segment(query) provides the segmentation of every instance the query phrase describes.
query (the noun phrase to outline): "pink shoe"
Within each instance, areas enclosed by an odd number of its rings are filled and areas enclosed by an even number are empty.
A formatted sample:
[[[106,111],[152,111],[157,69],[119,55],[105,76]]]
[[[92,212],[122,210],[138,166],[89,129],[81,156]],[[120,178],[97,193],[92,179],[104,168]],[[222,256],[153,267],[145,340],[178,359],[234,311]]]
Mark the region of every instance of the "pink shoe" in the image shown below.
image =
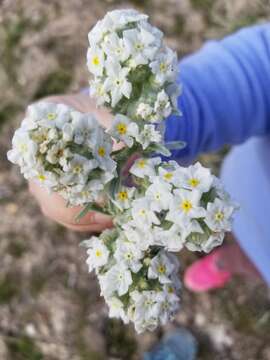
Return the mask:
[[[184,277],[184,283],[187,288],[195,292],[202,292],[210,290],[224,287],[231,279],[232,275],[229,271],[222,270],[218,265],[221,253],[220,249],[214,251],[210,254],[199,260],[193,263],[186,271]]]

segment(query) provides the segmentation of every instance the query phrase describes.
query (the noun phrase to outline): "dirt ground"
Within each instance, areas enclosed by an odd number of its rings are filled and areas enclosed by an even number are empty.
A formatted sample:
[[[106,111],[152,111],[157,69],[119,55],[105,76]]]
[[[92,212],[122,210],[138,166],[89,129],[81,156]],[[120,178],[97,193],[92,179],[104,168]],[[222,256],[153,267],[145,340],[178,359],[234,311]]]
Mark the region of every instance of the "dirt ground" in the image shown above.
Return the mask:
[[[88,76],[85,64],[88,31],[105,12],[116,7],[135,7],[151,15],[151,21],[165,32],[169,45],[178,50],[181,57],[199,48],[206,39],[219,38],[244,26],[270,19],[270,2],[265,0],[134,0],[129,2],[92,0],[0,0],[0,86],[1,90],[0,113],[0,241],[0,360],[88,360],[119,359],[130,360],[142,358],[142,352],[147,349],[165,332],[175,326],[186,326],[196,337],[199,344],[199,360],[270,360],[270,305],[268,289],[261,285],[236,279],[225,289],[208,294],[195,295],[183,288],[182,307],[173,324],[150,334],[136,335],[132,328],[108,319],[107,310],[101,298],[95,277],[88,274],[85,262],[85,253],[78,245],[85,235],[73,233],[44,218],[40,212],[33,198],[29,195],[26,183],[17,169],[8,163],[5,155],[10,146],[10,140],[23,115],[24,110],[28,103],[49,94],[75,92],[87,85]],[[217,171],[225,151],[205,156],[201,160]],[[182,253],[182,270],[196,258],[196,254]]]

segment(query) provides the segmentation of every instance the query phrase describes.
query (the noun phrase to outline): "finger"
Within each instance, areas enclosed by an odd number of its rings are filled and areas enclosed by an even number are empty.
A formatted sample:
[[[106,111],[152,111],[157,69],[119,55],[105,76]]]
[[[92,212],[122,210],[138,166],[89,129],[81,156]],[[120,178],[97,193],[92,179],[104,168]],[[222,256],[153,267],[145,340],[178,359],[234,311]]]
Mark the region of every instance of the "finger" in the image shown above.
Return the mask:
[[[107,226],[112,225],[112,221],[110,217],[106,215],[95,212],[89,212],[82,218],[78,221],[75,219],[82,210],[82,207],[78,206],[72,207],[67,207],[66,202],[61,196],[55,193],[50,193],[34,181],[29,181],[29,189],[31,193],[37,200],[39,204],[44,215],[60,223],[69,224],[73,226],[84,225],[94,225],[103,224],[103,223]]]
[[[59,224],[71,230],[78,232],[86,232],[91,234],[95,234],[100,233],[104,230],[108,228],[112,228],[113,226],[112,220],[106,224],[100,224],[84,225],[80,225],[72,224],[61,222],[58,221]]]

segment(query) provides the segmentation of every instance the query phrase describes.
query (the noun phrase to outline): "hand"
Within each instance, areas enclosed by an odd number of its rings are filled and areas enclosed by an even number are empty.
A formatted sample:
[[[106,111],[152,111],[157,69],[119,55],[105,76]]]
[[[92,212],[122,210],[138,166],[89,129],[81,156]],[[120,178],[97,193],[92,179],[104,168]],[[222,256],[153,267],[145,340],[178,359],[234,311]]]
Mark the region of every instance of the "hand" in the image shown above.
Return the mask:
[[[37,200],[44,215],[66,227],[73,230],[83,232],[99,233],[105,229],[113,226],[112,219],[108,216],[95,212],[90,212],[77,222],[75,218],[83,208],[79,206],[73,207],[67,207],[66,202],[61,196],[55,193],[49,194],[47,190],[43,188],[37,183],[34,181],[29,181],[29,189],[31,193]],[[94,114],[105,128],[109,127],[113,116],[105,109],[97,109],[95,104],[88,96],[81,94],[76,95],[55,96],[44,99],[46,101],[65,104],[72,107],[81,112],[90,112]],[[113,148],[117,149],[117,145]]]

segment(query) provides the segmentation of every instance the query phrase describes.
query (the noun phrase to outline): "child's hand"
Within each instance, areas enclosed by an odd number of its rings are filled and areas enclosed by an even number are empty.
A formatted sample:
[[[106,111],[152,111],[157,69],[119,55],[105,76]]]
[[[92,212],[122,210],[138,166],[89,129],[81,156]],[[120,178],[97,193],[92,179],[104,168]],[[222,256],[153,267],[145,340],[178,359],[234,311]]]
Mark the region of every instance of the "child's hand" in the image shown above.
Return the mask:
[[[70,229],[77,231],[98,233],[113,225],[110,217],[96,212],[90,212],[78,222],[76,222],[75,218],[81,210],[82,208],[78,206],[74,207],[66,207],[66,201],[59,195],[55,193],[49,194],[47,190],[41,187],[35,181],[29,181],[29,189],[31,193],[37,200],[44,215]],[[56,96],[43,99],[50,102],[63,103],[72,107],[81,112],[89,112],[93,113],[105,128],[109,127],[112,117],[112,115],[105,109],[97,109],[95,104],[88,96],[81,94],[76,95]]]
[[[61,196],[55,193],[49,194],[47,190],[43,188],[33,181],[29,181],[29,189],[31,193],[37,200],[44,215],[66,227],[75,231],[88,232],[98,233],[109,227],[112,227],[112,221],[110,217],[99,213],[94,212],[90,212],[85,216],[77,222],[76,222],[75,218],[79,213],[82,209],[80,206],[72,207],[67,207],[66,202]]]

